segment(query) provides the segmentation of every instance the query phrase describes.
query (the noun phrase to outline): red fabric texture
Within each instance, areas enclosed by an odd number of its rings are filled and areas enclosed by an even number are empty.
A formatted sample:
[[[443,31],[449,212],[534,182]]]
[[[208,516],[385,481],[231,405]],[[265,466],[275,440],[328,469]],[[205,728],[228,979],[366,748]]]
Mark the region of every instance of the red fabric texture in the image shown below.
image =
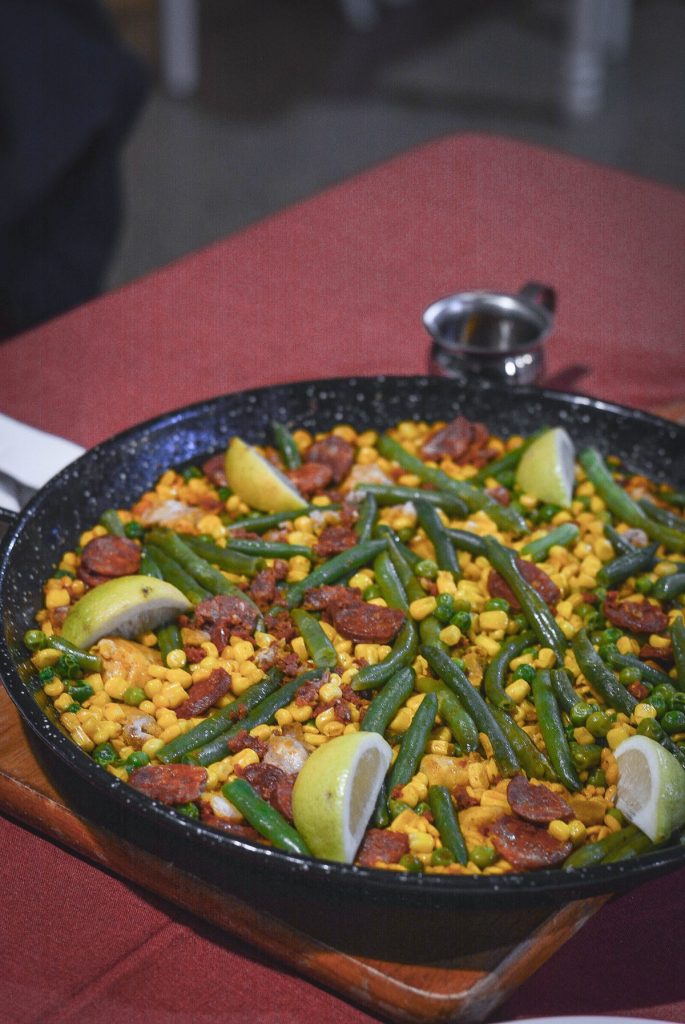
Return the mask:
[[[0,400],[5,413],[88,446],[142,419],[222,392],[314,377],[426,372],[429,342],[419,317],[431,300],[454,291],[482,287],[514,291],[531,278],[554,285],[559,295],[557,324],[548,349],[551,374],[577,363],[589,368],[578,389],[602,398],[646,408],[683,399],[685,292],[685,197],[674,190],[546,150],[500,138],[466,135],[437,141],[406,154],[0,347]],[[261,1021],[270,1024],[371,1021],[375,1018],[270,962],[236,940],[171,908],[5,819],[0,819],[0,878],[2,889],[0,1021],[15,1024],[128,1021],[161,1024]],[[678,957],[685,945],[684,870],[620,897],[601,911],[489,1019],[493,1020],[565,1013],[607,1013],[685,1022],[685,991]]]

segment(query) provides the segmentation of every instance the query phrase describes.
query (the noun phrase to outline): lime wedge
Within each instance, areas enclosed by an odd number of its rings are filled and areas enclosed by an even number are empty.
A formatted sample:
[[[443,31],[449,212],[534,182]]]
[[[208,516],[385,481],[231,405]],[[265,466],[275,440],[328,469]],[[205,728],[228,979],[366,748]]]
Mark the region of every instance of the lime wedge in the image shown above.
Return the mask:
[[[297,777],[292,794],[292,806],[295,826],[314,855],[326,859],[349,863],[354,860],[391,760],[391,747],[381,735],[371,732],[354,732],[335,737],[316,749],[307,759]]]
[[[191,604],[181,591],[168,582],[146,575],[130,575],[116,578],[101,584],[86,592],[67,614],[62,627],[62,637],[81,649],[87,649],[103,637],[117,635],[132,639],[167,622],[190,609]]]
[[[622,742],[615,751],[619,773],[617,787],[616,807],[655,843],[663,842],[678,828],[685,824],[685,770],[674,756],[656,741],[645,736],[635,735]]]
[[[250,506],[261,511],[273,513],[295,510],[306,507],[307,503],[287,477],[268,461],[253,447],[247,444],[238,437],[233,437],[225,454],[225,472],[227,483],[231,490]]]
[[[540,435],[524,452],[516,470],[516,483],[522,491],[535,497],[542,501],[568,508],[571,504],[575,477],[574,470],[574,444],[564,428],[553,428]]]

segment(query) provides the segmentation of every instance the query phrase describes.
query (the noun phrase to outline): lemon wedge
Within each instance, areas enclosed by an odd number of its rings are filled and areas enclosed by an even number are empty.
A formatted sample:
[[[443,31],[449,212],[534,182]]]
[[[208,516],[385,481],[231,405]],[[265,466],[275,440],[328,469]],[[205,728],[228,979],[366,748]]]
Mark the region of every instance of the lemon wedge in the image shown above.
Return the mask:
[[[575,449],[572,440],[565,429],[557,427],[546,431],[533,441],[523,454],[517,468],[515,480],[520,489],[542,501],[568,508],[571,504],[575,477],[574,466]]]
[[[166,581],[144,575],[128,575],[109,580],[86,592],[70,610],[65,618],[62,629],[62,637],[81,649],[87,649],[103,637],[115,635],[133,639],[150,630],[155,629],[191,608],[191,604],[180,590]]]
[[[656,741],[645,736],[635,735],[623,741],[615,750],[618,767],[616,806],[623,814],[655,843],[663,842],[678,828],[685,825],[685,770],[674,756]]]
[[[240,438],[233,437],[226,452],[225,459],[225,472],[227,483],[230,489],[251,507],[266,512],[275,513],[295,510],[306,507],[307,503],[288,478],[259,453],[256,448],[247,444]]]
[[[325,859],[348,863],[353,861],[362,839],[391,760],[391,747],[381,735],[371,732],[357,732],[342,735],[329,740],[310,755],[297,776],[292,795],[292,807],[295,826],[313,854]]]

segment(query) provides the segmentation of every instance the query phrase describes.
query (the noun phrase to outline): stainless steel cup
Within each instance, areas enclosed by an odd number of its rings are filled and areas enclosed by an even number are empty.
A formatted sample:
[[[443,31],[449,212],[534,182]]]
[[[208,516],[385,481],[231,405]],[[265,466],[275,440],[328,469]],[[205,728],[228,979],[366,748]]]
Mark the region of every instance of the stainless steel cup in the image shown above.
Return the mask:
[[[445,377],[477,376],[510,384],[540,383],[545,375],[544,344],[552,329],[556,298],[554,288],[530,281],[515,296],[487,291],[474,291],[457,293],[432,303],[423,313],[423,323],[433,339],[429,359],[429,373]]]

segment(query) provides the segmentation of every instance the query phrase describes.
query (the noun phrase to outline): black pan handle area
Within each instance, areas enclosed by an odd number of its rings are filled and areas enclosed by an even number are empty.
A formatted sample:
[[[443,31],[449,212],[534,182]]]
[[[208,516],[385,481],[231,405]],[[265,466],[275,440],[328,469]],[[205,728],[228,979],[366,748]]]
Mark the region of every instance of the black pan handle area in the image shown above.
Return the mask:
[[[10,526],[15,524],[19,518],[19,514],[13,511],[0,506],[0,522]]]

